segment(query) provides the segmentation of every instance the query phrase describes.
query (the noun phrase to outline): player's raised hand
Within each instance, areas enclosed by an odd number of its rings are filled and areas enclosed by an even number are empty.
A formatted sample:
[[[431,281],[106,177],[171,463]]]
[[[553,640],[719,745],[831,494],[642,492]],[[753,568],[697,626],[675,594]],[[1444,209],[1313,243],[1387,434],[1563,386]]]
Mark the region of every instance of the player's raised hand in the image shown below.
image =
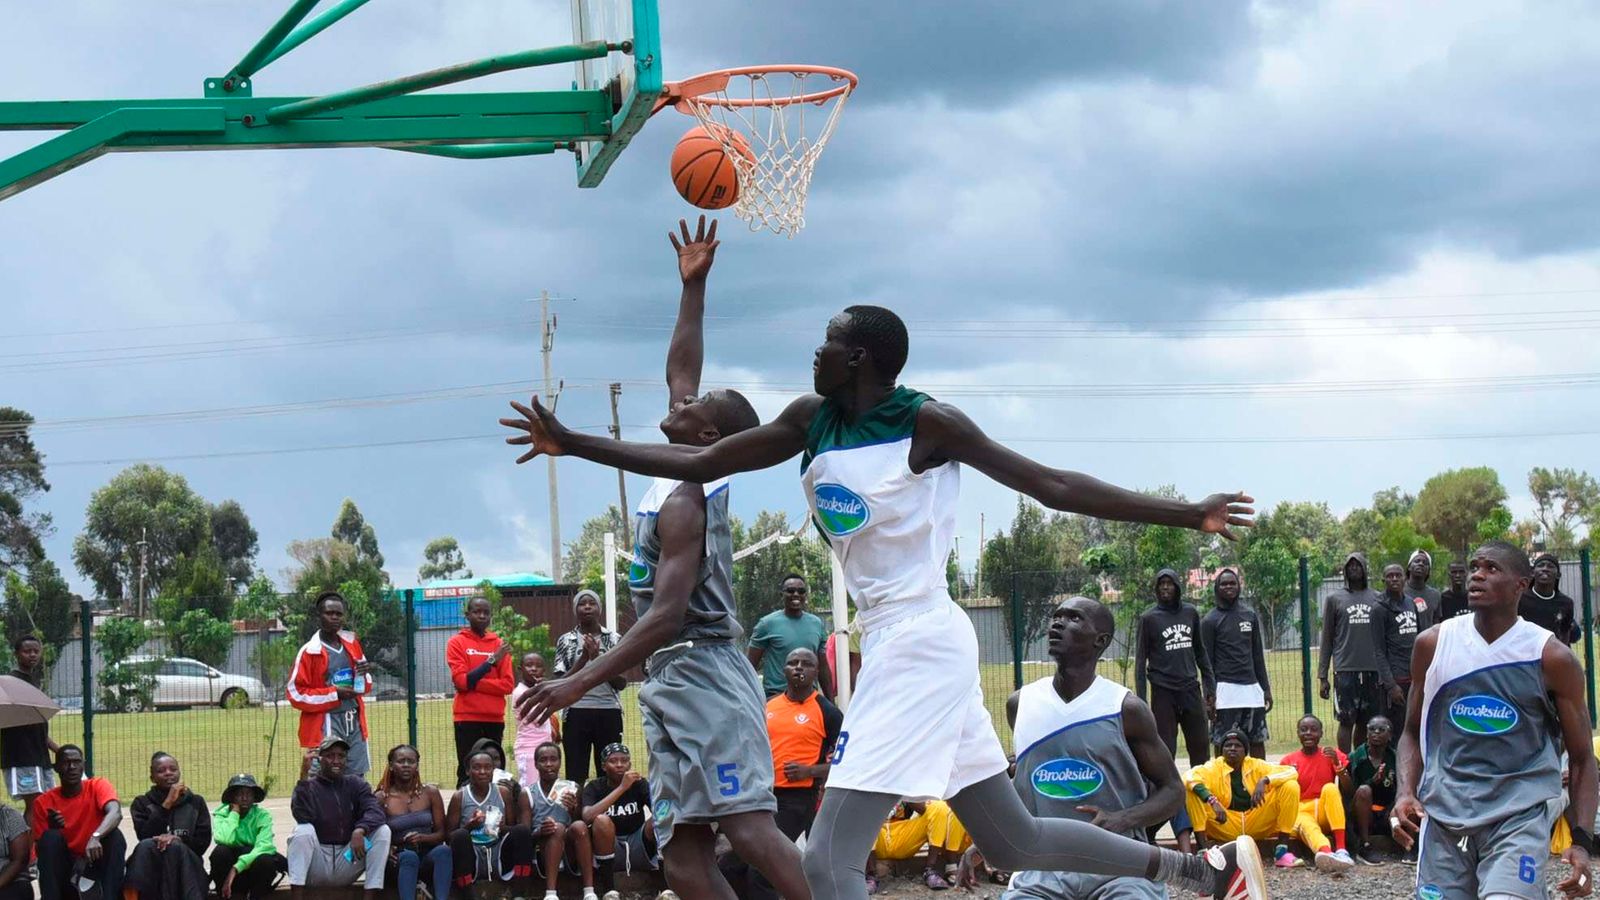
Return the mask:
[[[505,439],[507,444],[530,447],[527,451],[516,459],[516,464],[522,464],[541,455],[558,456],[564,452],[560,437],[567,431],[549,410],[543,407],[537,395],[533,395],[528,406],[513,400],[510,405],[520,414],[520,418],[500,418],[499,424],[522,432]]]
[[[669,238],[678,255],[680,275],[683,282],[703,281],[708,275],[714,261],[715,252],[720,243],[716,238],[717,222],[713,218],[708,231],[706,216],[700,215],[697,229],[692,238],[686,220],[680,219],[681,242],[678,234],[669,232]]]
[[[1196,504],[1202,517],[1198,529],[1206,533],[1215,533],[1229,540],[1237,540],[1238,536],[1231,527],[1249,527],[1253,525],[1253,498],[1242,492],[1213,494]]]

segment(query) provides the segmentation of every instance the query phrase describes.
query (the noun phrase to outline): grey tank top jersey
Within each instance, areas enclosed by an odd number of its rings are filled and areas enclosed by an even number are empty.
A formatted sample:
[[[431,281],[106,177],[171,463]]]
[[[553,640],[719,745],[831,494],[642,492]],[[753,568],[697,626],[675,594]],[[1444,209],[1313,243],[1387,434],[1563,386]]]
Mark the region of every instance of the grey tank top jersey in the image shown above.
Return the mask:
[[[1094,816],[1077,811],[1079,805],[1090,805],[1108,810],[1122,810],[1143,802],[1147,796],[1146,783],[1123,733],[1122,706],[1129,692],[1126,687],[1099,676],[1090,688],[1069,703],[1061,698],[1048,677],[1023,686],[1018,702],[1013,746],[1019,747],[1014,785],[1028,810],[1036,816],[1090,821]],[[1127,835],[1143,841],[1144,835],[1132,830]]]
[[[732,581],[733,550],[728,507],[729,492],[727,478],[703,485],[706,503],[705,539],[697,581],[690,595],[684,620],[677,640],[733,639],[744,633],[737,620]],[[683,482],[657,478],[641,501],[636,512],[634,560],[629,569],[629,588],[638,616],[644,616],[653,602],[655,583],[661,552],[661,542],[657,530],[658,513],[667,499]]]
[[[487,795],[481,800],[475,797],[471,785],[463,786],[460,792],[462,798],[460,827],[470,820],[480,808],[485,812],[485,821],[483,826],[472,833],[475,842],[491,841],[506,829],[506,810],[502,793],[497,785],[491,784],[487,790]]]
[[[1419,797],[1433,818],[1455,829],[1471,829],[1560,797],[1562,765],[1557,741],[1558,719],[1542,673],[1542,653],[1551,633],[1522,619],[1491,645],[1475,629],[1473,616],[1462,616],[1439,623],[1435,655],[1428,670],[1423,702],[1421,744],[1424,762]]]

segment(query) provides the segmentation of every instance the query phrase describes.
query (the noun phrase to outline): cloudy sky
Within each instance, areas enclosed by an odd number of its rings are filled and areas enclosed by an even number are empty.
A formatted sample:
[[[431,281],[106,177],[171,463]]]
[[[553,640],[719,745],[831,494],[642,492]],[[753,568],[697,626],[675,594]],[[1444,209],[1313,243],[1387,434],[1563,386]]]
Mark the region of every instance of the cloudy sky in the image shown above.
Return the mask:
[[[1582,3],[1330,4],[1129,2],[787,4],[692,0],[662,4],[667,76],[744,63],[801,61],[852,67],[862,81],[816,174],[806,230],[794,241],[746,231],[730,217],[711,289],[707,384],[744,387],[767,417],[809,383],[809,359],[828,314],[854,301],[896,308],[913,329],[906,381],[959,404],[992,434],[1041,460],[1140,488],[1170,483],[1192,496],[1243,487],[1264,503],[1323,499],[1341,514],[1391,484],[1413,491],[1441,468],[1494,465],[1523,515],[1531,465],[1595,467],[1595,351],[1600,299],[1600,12]],[[667,226],[689,211],[667,179],[669,148],[690,122],[669,111],[650,124],[598,190],[577,189],[569,157],[463,162],[376,150],[111,155],[2,203],[0,281],[9,359],[0,360],[0,401],[33,412],[54,487],[44,503],[60,527],[48,547],[66,569],[89,495],[128,462],[149,458],[182,473],[208,500],[239,499],[260,531],[263,568],[280,578],[289,540],[325,534],[342,499],[353,498],[376,528],[397,583],[409,584],[427,539],[454,534],[478,574],[548,568],[550,527],[543,465],[517,468],[495,432],[507,398],[531,390],[539,371],[535,296],[544,288],[561,298],[555,359],[564,421],[598,428],[609,420],[605,382],[624,381],[621,416],[628,437],[651,440],[665,401],[660,369],[678,288]],[[276,4],[175,0],[155,16],[139,3],[81,0],[14,9],[0,38],[0,99],[199,96],[203,77],[223,74],[272,20]],[[380,0],[264,71],[255,94],[308,95],[570,37],[569,8],[560,0]],[[562,535],[617,500],[614,471],[561,462]],[[1008,523],[1015,495],[969,473],[960,507],[961,552],[970,567],[980,527]],[[804,511],[792,464],[738,481],[735,511]],[[485,89],[563,88],[565,69],[494,77]],[[44,136],[6,133],[0,153],[16,153]]]

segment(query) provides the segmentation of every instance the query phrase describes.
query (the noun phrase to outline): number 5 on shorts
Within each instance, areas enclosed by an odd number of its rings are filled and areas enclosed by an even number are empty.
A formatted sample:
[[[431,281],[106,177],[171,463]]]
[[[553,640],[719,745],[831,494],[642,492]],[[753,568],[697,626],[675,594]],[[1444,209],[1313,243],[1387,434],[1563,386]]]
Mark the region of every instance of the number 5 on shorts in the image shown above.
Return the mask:
[[[716,767],[716,774],[720,787],[719,793],[726,798],[737,795],[740,791],[741,784],[738,776],[736,764],[721,764]]]

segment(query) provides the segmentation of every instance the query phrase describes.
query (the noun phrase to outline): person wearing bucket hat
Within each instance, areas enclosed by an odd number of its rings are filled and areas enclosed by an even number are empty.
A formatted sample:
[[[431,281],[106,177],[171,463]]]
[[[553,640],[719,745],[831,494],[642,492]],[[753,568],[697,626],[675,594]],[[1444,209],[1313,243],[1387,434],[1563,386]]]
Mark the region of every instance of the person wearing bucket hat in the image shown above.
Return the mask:
[[[606,745],[622,740],[623,722],[619,692],[628,685],[626,677],[618,676],[596,685],[563,712],[562,727],[567,779],[582,785],[588,780],[591,761],[598,771],[603,762],[602,750]],[[617,645],[621,638],[617,633],[604,627],[600,598],[593,590],[581,590],[572,599],[577,625],[557,640],[554,676],[560,678],[571,676]]]
[[[275,850],[272,817],[260,804],[266,798],[266,792],[251,774],[239,773],[230,778],[222,794],[221,803],[212,813],[212,829],[215,846],[210,855],[210,876],[217,895],[224,900],[239,898],[260,900],[271,893],[277,881],[287,869],[287,860]]]

